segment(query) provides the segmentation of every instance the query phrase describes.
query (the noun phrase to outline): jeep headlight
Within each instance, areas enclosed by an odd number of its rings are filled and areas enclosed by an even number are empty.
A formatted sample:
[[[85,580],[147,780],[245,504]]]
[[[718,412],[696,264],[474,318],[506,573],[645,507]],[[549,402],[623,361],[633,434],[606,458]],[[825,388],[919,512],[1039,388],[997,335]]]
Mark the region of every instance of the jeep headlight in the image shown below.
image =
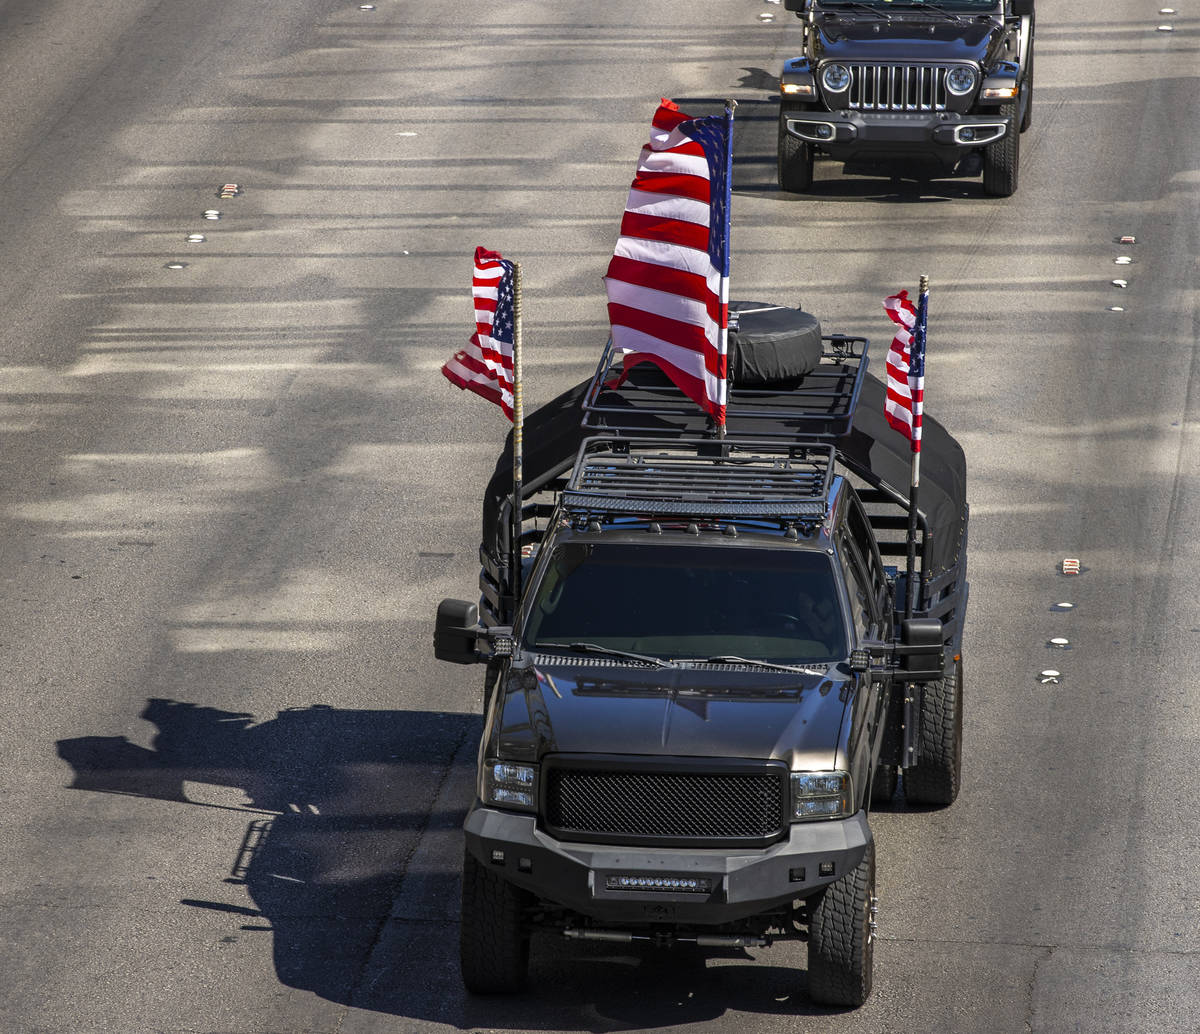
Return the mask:
[[[803,821],[842,818],[853,815],[856,811],[851,775],[846,772],[837,771],[833,772],[791,772],[791,821]]]
[[[834,63],[825,66],[821,74],[821,81],[825,89],[831,93],[840,93],[847,89],[851,80],[850,70],[844,65]]]
[[[489,759],[484,766],[480,794],[484,804],[531,812],[535,810],[537,799],[537,766]]]
[[[977,75],[975,69],[969,66],[956,66],[948,70],[946,77],[946,87],[949,92],[957,96],[963,96],[973,91],[977,82]]]

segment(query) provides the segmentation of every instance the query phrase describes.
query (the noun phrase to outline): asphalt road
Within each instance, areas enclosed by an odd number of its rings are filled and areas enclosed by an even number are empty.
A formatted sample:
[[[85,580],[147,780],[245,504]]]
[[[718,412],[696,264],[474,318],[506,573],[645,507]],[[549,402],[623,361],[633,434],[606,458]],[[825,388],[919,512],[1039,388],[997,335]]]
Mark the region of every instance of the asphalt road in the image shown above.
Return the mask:
[[[771,2],[437,4],[378,0],[373,10],[321,0],[0,0],[0,932],[0,1029],[11,1033],[565,1031],[1194,1032],[1200,1012],[1200,785],[1197,300],[1200,229],[1200,10],[1189,0],[1168,16],[1149,0],[1039,3],[1036,104],[1015,198],[986,199],[977,181],[903,182],[857,178],[820,163],[813,197],[782,196],[774,186],[774,76],[799,39],[795,20]],[[737,98],[733,296],[804,303],[828,328],[888,340],[883,296],[932,277],[927,405],[967,446],[972,506],[965,787],[950,810],[877,813],[880,925],[874,997],[857,1013],[816,1010],[805,997],[803,948],[669,955],[536,944],[529,995],[492,1003],[463,996],[456,965],[459,826],[471,793],[481,674],[432,661],[431,618],[438,599],[475,595],[479,490],[507,426],[497,410],[444,384],[437,369],[468,333],[470,254],[482,243],[524,263],[529,405],[589,374],[606,333],[602,282],[636,155],[661,94],[700,114]],[[1062,557],[1081,558],[1080,576],[1059,574]]]

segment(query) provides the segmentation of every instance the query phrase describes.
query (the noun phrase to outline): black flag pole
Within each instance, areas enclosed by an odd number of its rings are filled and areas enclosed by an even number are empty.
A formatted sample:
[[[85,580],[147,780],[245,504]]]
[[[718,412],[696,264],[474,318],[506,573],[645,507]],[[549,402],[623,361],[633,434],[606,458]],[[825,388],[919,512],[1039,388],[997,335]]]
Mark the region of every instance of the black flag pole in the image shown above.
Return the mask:
[[[916,540],[918,516],[920,473],[920,444],[918,420],[924,400],[915,397],[914,383],[918,375],[923,381],[928,301],[929,277],[922,274],[919,283],[919,297],[914,332],[909,347],[909,386],[914,395],[911,399],[913,409],[911,435],[912,442],[906,578],[907,594],[904,613],[906,619],[912,617],[920,599],[918,580],[916,572]]]
[[[522,344],[522,301],[521,266],[519,262],[513,262],[513,437],[513,493],[511,563],[514,616],[520,600],[522,585],[522,558],[521,547],[523,500],[523,405],[521,366]]]

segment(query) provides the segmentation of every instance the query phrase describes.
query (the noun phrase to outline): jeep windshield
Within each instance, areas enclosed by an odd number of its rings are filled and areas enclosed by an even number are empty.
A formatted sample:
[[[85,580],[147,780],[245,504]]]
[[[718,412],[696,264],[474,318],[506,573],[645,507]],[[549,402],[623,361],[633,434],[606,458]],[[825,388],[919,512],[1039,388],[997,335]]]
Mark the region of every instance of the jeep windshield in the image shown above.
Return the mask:
[[[847,657],[847,638],[833,574],[832,557],[815,551],[657,542],[644,545],[617,543],[565,543],[556,547],[547,562],[524,620],[524,645],[530,649],[579,653],[579,644],[592,644],[593,648],[672,661],[701,661],[729,657],[791,665],[829,664]]]

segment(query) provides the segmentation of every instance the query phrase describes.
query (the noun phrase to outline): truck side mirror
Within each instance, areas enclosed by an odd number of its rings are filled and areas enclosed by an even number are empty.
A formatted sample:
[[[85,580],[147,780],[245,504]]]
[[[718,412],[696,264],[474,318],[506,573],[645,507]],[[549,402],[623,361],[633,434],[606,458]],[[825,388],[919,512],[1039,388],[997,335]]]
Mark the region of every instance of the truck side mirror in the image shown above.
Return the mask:
[[[901,671],[912,681],[934,680],[943,677],[945,668],[943,623],[935,618],[910,618],[901,622],[900,653],[902,658]]]
[[[1017,17],[1032,16],[1034,12],[1034,0],[1010,0],[1011,10],[1013,16]]]
[[[434,654],[437,659],[459,664],[476,664],[481,660],[476,651],[476,643],[479,632],[477,604],[459,600],[445,599],[437,607],[434,638]]]
[[[810,0],[784,0],[783,5],[785,9],[799,14],[805,11],[809,4]]]

